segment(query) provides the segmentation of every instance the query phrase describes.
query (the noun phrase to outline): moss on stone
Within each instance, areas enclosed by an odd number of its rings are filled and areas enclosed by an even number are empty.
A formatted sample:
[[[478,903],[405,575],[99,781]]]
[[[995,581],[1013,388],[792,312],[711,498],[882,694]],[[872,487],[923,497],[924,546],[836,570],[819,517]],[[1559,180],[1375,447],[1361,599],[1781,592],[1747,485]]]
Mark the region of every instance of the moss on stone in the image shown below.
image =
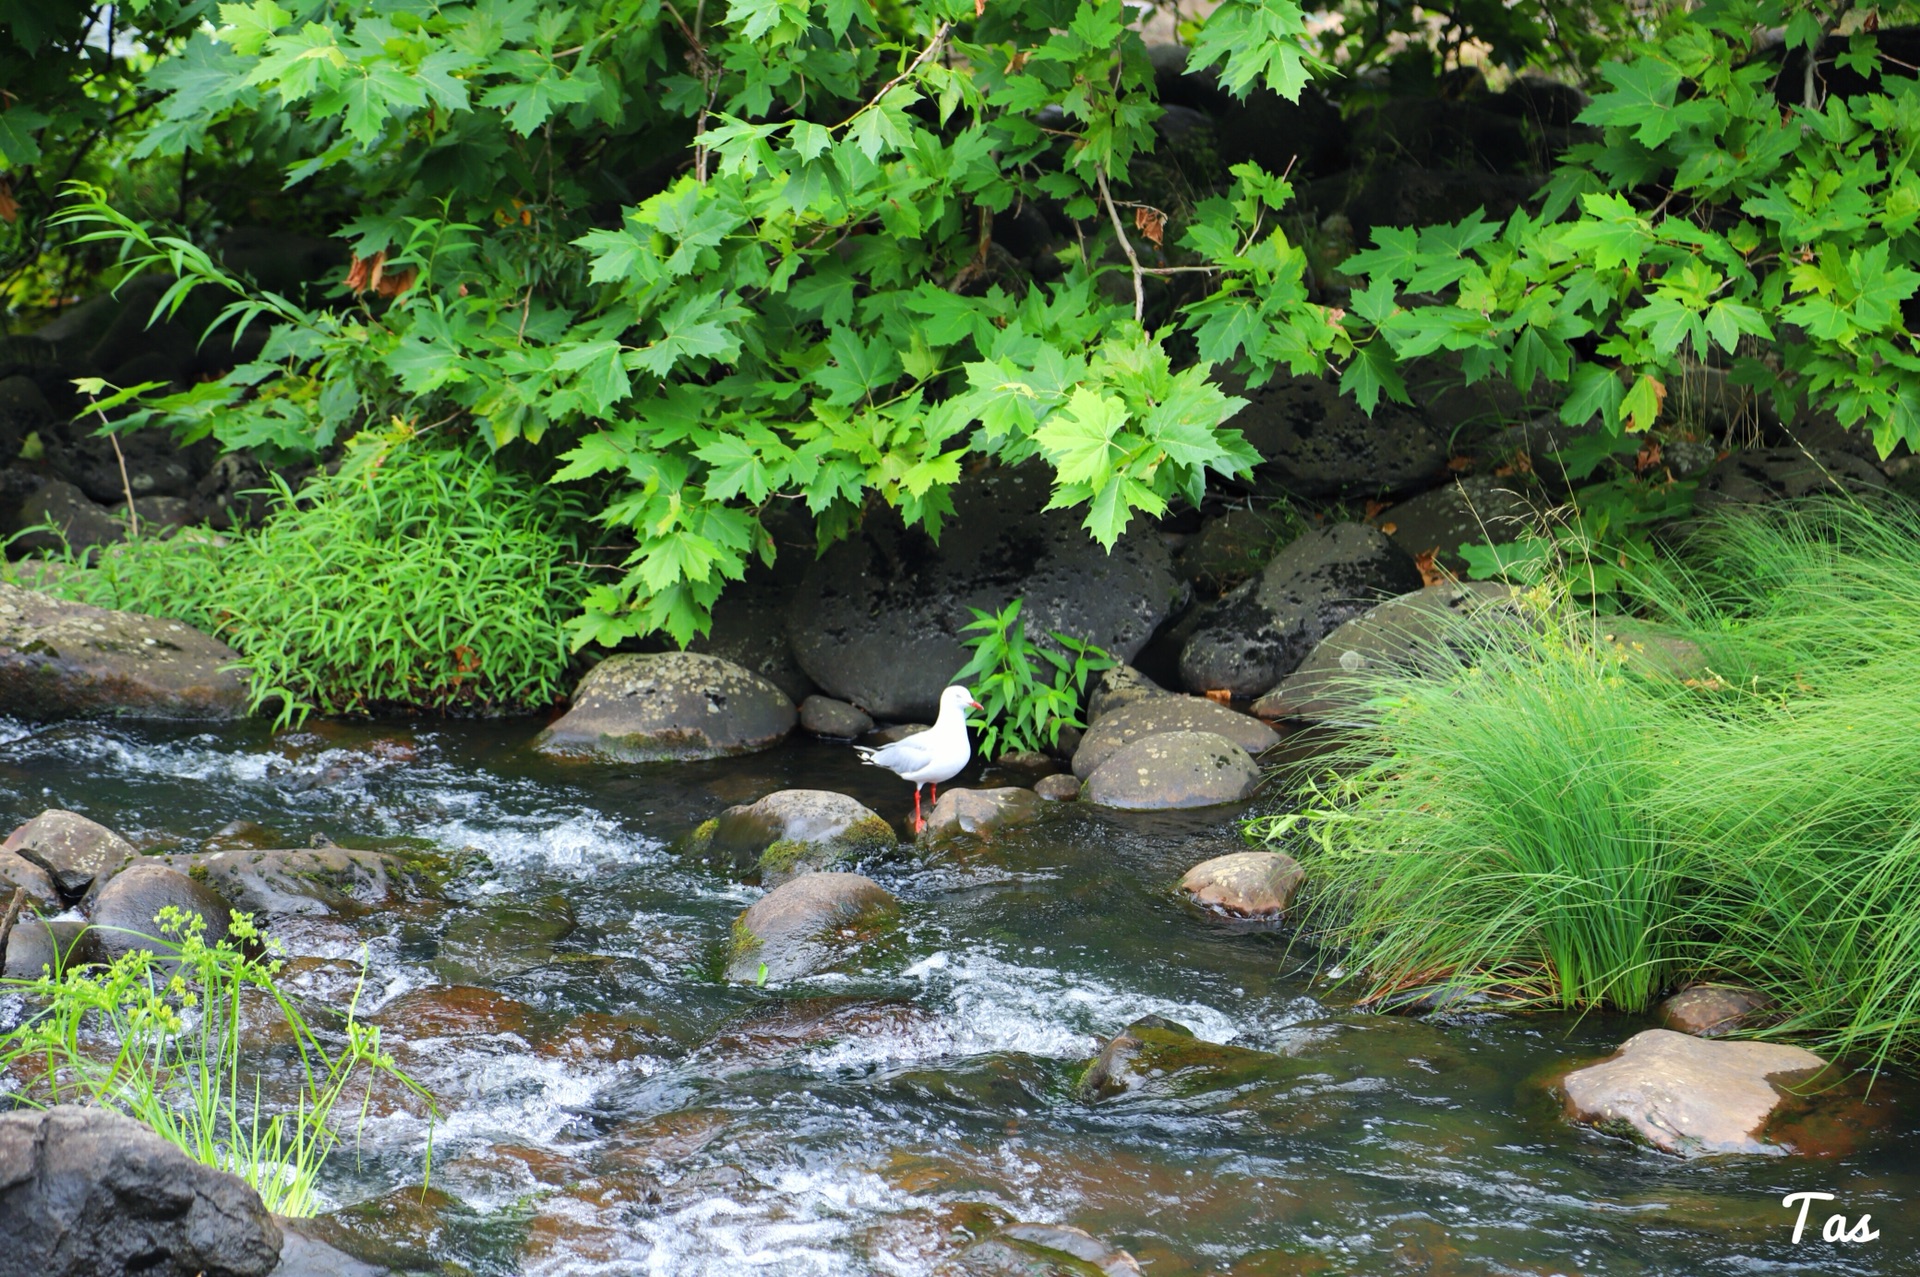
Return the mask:
[[[701,823],[688,837],[687,848],[693,854],[704,855],[709,852],[719,823],[717,817]]]
[[[896,844],[894,832],[886,820],[878,815],[871,815],[853,822],[842,837],[842,842],[855,853],[877,852],[888,850]]]

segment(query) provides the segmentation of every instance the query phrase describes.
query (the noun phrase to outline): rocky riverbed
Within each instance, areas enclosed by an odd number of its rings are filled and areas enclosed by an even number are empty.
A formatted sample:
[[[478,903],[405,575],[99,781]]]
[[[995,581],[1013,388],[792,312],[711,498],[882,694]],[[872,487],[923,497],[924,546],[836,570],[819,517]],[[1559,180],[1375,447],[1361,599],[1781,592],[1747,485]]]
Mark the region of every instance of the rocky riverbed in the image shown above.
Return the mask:
[[[0,728],[0,828],[66,809],[111,827],[141,854],[205,867],[193,880],[268,910],[303,997],[340,999],[368,961],[363,1005],[442,1104],[431,1191],[419,1194],[428,1126],[399,1096],[378,1092],[359,1147],[337,1156],[323,1185],[334,1207],[311,1231],[371,1264],[400,1271],[551,1274],[1430,1273],[1732,1274],[1783,1269],[1893,1277],[1911,1266],[1920,1175],[1906,1151],[1920,1125],[1905,1078],[1782,1108],[1765,1152],[1681,1158],[1627,1136],[1636,1080],[1618,1061],[1586,1084],[1561,1081],[1656,1023],[1628,1017],[1385,1016],[1352,1009],[1316,972],[1316,955],[1272,919],[1294,886],[1285,866],[1194,866],[1241,850],[1234,823],[1247,804],[1149,813],[1039,801],[998,825],[1005,803],[959,800],[944,834],[917,844],[906,834],[907,789],[836,744],[799,735],[760,753],[696,762],[610,763],[535,752],[540,722],[337,724],[274,738],[259,724]],[[888,919],[813,973],[727,979],[738,920],[769,895],[748,852],[700,850],[700,826],[789,790],[839,793],[893,826],[894,840],[860,839],[844,866],[889,898]],[[1783,1194],[1834,1192],[1833,1210],[1873,1214],[1877,1241],[1818,1241],[1822,1211],[1797,1247]],[[975,792],[1034,783],[978,765],[954,783]],[[838,806],[776,803],[783,837]],[[1569,1089],[1608,1109],[1569,1114]]]

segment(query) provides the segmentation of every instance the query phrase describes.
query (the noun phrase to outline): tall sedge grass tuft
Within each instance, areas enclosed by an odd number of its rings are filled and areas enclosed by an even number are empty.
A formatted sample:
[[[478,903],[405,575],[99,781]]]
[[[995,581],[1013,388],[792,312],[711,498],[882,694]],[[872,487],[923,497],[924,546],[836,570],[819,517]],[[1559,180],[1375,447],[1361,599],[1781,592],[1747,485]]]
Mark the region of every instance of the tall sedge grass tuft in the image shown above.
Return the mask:
[[[1751,1032],[1800,1038],[1873,1064],[1920,1055],[1920,686],[1912,675],[1913,636],[1920,633],[1920,510],[1904,504],[1829,500],[1716,516],[1639,585],[1639,594],[1696,643],[1704,659],[1693,677],[1629,660],[1595,638],[1593,620],[1537,596],[1524,625],[1465,627],[1442,646],[1448,657],[1420,674],[1357,675],[1358,727],[1293,813],[1258,822],[1255,832],[1296,845],[1310,872],[1309,924],[1340,947],[1371,998],[1423,984],[1484,991],[1514,1002],[1640,1010],[1673,986],[1698,978],[1740,980],[1772,995],[1779,1014]]]

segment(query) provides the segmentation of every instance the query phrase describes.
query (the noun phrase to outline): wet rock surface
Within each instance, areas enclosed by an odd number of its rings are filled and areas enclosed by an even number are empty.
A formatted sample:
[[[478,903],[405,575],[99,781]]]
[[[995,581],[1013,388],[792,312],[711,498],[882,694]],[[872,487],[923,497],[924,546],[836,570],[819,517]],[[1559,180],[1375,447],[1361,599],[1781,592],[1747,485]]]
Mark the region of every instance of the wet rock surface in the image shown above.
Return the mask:
[[[829,969],[894,921],[899,907],[892,894],[862,874],[825,872],[802,875],[771,891],[743,913],[735,925],[725,967],[728,980],[756,983],[762,981],[785,981]]]
[[[1145,736],[1120,747],[1084,780],[1080,798],[1095,805],[1131,810],[1159,810],[1208,806],[1241,801],[1251,796],[1261,779],[1258,767],[1242,747],[1215,732],[1177,731]]]
[[[1249,403],[1229,421],[1265,459],[1260,471],[1293,497],[1312,498],[1371,496],[1425,486],[1445,473],[1446,446],[1417,411],[1383,400],[1371,419],[1330,381],[1315,377],[1290,377],[1283,374],[1262,387],[1232,391]]]
[[[1041,778],[1034,786],[1034,791],[1037,796],[1046,801],[1073,801],[1078,799],[1082,787],[1080,780],[1069,773],[1062,773]]]
[[[1763,1129],[1786,1097],[1783,1087],[1812,1080],[1828,1067],[1823,1059],[1801,1048],[1771,1043],[1711,1041],[1657,1028],[1634,1035],[1611,1059],[1568,1073],[1562,1083],[1567,1113],[1573,1120],[1616,1133],[1631,1135],[1665,1152],[1688,1156],[1727,1153],[1778,1153],[1786,1150],[1762,1139]]]
[[[1307,532],[1276,556],[1259,577],[1200,611],[1179,656],[1180,675],[1189,691],[1223,690],[1244,698],[1261,695],[1298,667],[1320,641],[1340,625],[1388,597],[1421,588],[1424,583],[1412,558],[1377,529],[1345,522]]]
[[[1073,772],[1083,782],[1124,747],[1145,738],[1170,732],[1208,732],[1228,739],[1251,755],[1258,755],[1280,743],[1281,736],[1266,723],[1205,698],[1180,695],[1167,695],[1138,699],[1102,716],[1086,734],[1073,757]]]
[[[1887,488],[1890,482],[1878,468],[1851,453],[1783,447],[1737,451],[1715,462],[1701,479],[1695,494],[1695,512],[1704,515],[1730,507],[1758,505],[1824,493],[1845,492],[1859,494]]]
[[[1046,511],[1050,487],[1041,471],[995,471],[954,489],[955,513],[947,520],[937,547],[924,533],[875,517],[854,537],[837,544],[811,566],[788,611],[789,641],[802,668],[826,691],[882,719],[931,717],[950,675],[968,660],[958,637],[976,608],[996,610],[1021,596],[1027,636],[1040,643],[1051,630],[1096,644],[1123,660],[1131,659],[1167,615],[1179,591],[1167,550],[1148,528],[1131,529],[1108,554],[1089,538],[1072,510]]]
[[[986,1239],[967,1248],[957,1259],[952,1277],[1138,1277],[1143,1271],[1135,1257],[1079,1228],[1068,1225],[1021,1222],[1005,1226]]]
[[[920,836],[921,841],[935,844],[966,838],[987,841],[1002,833],[1031,824],[1040,817],[1041,799],[1032,789],[1016,787],[983,789],[949,789],[943,792],[928,815],[926,827]]]
[[[41,1277],[268,1277],[280,1259],[282,1233],[254,1190],[237,1177],[202,1166],[135,1120],[99,1109],[62,1106],[0,1115],[0,1236],[7,1240],[4,1271]]]
[[[1519,592],[1513,587],[1495,582],[1467,582],[1425,587],[1379,604],[1345,622],[1319,642],[1296,669],[1253,703],[1253,714],[1268,719],[1326,720],[1350,711],[1367,694],[1359,683],[1385,674],[1439,672],[1456,666],[1465,642],[1474,631],[1469,622],[1497,625],[1515,622],[1522,615],[1512,603]]]
[[[11,851],[41,868],[64,898],[77,899],[97,882],[110,876],[136,853],[132,845],[108,828],[72,812],[52,808],[14,831],[0,846],[0,851]]]
[[[1499,479],[1468,478],[1421,494],[1382,511],[1372,522],[1407,554],[1461,580],[1467,576],[1467,563],[1460,551],[1465,544],[1506,545],[1518,539],[1534,516],[1533,505],[1522,495]]]
[[[58,912],[63,904],[51,876],[44,869],[21,856],[16,852],[0,850],[0,896],[10,898],[16,888],[24,889],[29,903],[44,912],[51,913]]]
[[[244,715],[248,699],[243,681],[230,667],[239,658],[231,649],[182,623],[73,603],[0,582],[0,701],[10,713],[35,721],[95,715],[200,719],[236,718]]]
[[[729,661],[695,652],[650,654],[615,654],[594,667],[577,685],[570,710],[538,737],[535,747],[549,754],[582,755],[629,762],[709,759],[765,749],[786,736],[798,720],[793,704],[777,686]]]
[[[1089,692],[1086,717],[1089,729],[1101,718],[1136,701],[1172,694],[1131,666],[1123,663],[1106,670],[1097,676]]]
[[[1177,1096],[1215,1090],[1227,1090],[1267,1076],[1281,1060],[1265,1052],[1200,1039],[1189,1027],[1152,1014],[1133,1023],[1109,1040],[1081,1073],[1076,1092],[1082,1100],[1093,1101],[1146,1092],[1160,1096]]]
[[[776,792],[748,805],[733,807],[698,828],[688,843],[692,854],[717,858],[735,875],[756,878],[769,889],[803,874],[850,867],[894,848],[897,842],[891,826],[874,811],[847,795],[831,791],[795,789]]]
[[[1177,889],[1199,907],[1235,918],[1277,919],[1282,916],[1304,879],[1304,872],[1293,858],[1281,852],[1241,851],[1210,858],[1188,869]]]
[[[8,979],[36,979],[46,972],[58,977],[69,965],[83,964],[93,959],[92,935],[84,922],[69,920],[55,921],[23,914],[6,935],[4,951],[4,977]]]
[[[212,887],[235,908],[259,914],[313,916],[362,913],[396,903],[407,871],[397,860],[381,853],[330,846],[314,848],[268,849],[238,849],[164,857],[166,864]]]
[[[141,859],[117,873],[99,892],[90,915],[93,942],[103,959],[109,961],[138,948],[158,953],[165,951],[153,941],[163,938],[157,917],[168,906],[205,919],[204,940],[210,947],[228,936],[230,904],[201,882],[163,864]]]
[[[1694,1036],[1713,1038],[1752,1025],[1771,1009],[1771,999],[1757,990],[1740,986],[1707,984],[1693,986],[1663,1000],[1655,1011],[1664,1028]]]

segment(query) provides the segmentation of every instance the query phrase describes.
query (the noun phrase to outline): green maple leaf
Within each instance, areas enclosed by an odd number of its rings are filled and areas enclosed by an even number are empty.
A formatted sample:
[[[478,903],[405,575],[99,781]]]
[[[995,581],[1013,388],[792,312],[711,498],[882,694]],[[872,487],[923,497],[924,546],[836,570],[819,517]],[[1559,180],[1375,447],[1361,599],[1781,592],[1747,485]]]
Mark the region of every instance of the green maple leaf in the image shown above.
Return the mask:
[[[1681,123],[1672,112],[1675,95],[1682,78],[1678,69],[1655,57],[1643,55],[1628,63],[1609,62],[1602,65],[1601,73],[1613,87],[1610,92],[1599,94],[1577,118],[1580,123],[1630,128],[1636,140],[1648,147],[1657,147],[1674,135]]]

